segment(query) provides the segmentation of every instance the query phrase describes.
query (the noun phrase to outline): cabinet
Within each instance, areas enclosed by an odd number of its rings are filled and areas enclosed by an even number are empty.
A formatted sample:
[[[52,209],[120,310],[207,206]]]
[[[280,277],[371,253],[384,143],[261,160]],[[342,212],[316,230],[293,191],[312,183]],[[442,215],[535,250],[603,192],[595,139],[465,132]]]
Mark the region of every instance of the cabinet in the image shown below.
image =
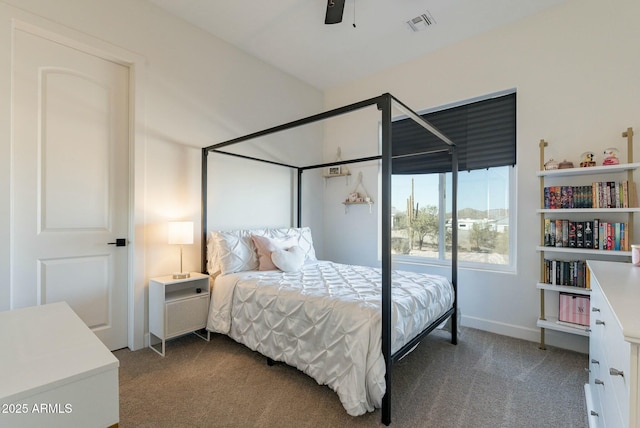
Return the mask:
[[[48,304],[0,312],[0,342],[3,350],[0,354],[0,366],[3,372],[0,384],[0,425],[4,427],[104,427],[117,426],[119,419],[119,392],[118,375],[119,361],[65,302]]]
[[[639,409],[640,391],[639,351],[640,347],[640,320],[637,310],[640,304],[640,268],[627,263],[588,260],[588,264],[591,274],[591,332],[589,348],[589,382],[585,387],[589,427],[612,427],[616,428],[631,427],[636,428],[640,427]]]
[[[165,355],[165,342],[169,339],[192,332],[207,341],[211,338],[209,331],[199,332],[206,327],[210,296],[209,276],[199,273],[191,273],[189,278],[183,279],[175,279],[171,276],[167,276],[149,279],[149,347],[163,356]]]
[[[546,140],[540,140],[540,170],[537,175],[540,181],[540,207],[537,211],[540,217],[540,240],[537,250],[540,255],[540,275],[536,286],[540,293],[540,315],[536,325],[540,328],[540,348],[545,349],[545,329],[553,330],[585,336],[589,336],[589,327],[559,322],[557,296],[563,292],[587,296],[591,295],[591,290],[588,286],[588,272],[584,263],[586,259],[602,259],[616,261],[628,261],[631,255],[629,248],[633,236],[634,214],[640,211],[637,207],[637,198],[627,198],[627,202],[613,208],[611,203],[607,203],[601,195],[608,194],[613,201],[616,188],[624,194],[623,184],[626,183],[627,194],[633,194],[633,172],[640,167],[640,163],[633,163],[633,130],[629,127],[622,135],[627,144],[627,162],[614,165],[548,170],[544,170]],[[570,234],[550,233],[566,241],[558,245],[549,241],[550,227],[564,220],[562,231],[580,225],[590,227],[596,224],[611,224],[610,231],[615,236],[616,227],[627,231],[621,235],[628,237],[618,249],[603,249],[602,242],[598,243],[594,236],[589,245],[571,245]],[[564,189],[580,189],[580,194],[589,204],[580,204],[580,208],[558,202],[555,206],[549,203],[549,188],[562,189],[561,196],[565,196]],[[581,281],[572,276],[580,286],[564,285],[567,281],[549,279],[549,272],[555,265],[569,268],[571,272],[584,272],[585,278]],[[597,233],[601,239],[604,233],[595,227],[590,233]],[[578,266],[583,269],[574,271],[573,266]],[[605,183],[604,191],[597,187]],[[548,301],[556,303],[553,307]]]

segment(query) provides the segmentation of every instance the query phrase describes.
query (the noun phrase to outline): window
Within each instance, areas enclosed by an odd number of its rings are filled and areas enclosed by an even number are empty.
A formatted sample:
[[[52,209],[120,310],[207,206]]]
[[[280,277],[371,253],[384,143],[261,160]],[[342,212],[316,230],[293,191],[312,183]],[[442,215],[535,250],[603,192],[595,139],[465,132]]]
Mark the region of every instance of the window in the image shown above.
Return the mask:
[[[459,150],[458,197],[458,260],[462,266],[509,269],[513,266],[513,236],[514,202],[515,165],[515,92],[422,115],[455,142]],[[450,156],[419,155],[402,159],[402,164],[394,161],[392,181],[393,220],[392,225],[392,253],[396,259],[413,262],[426,261],[444,262],[451,258],[451,187]],[[400,141],[398,150],[400,154],[420,152],[414,148],[425,143],[412,137],[413,132],[400,121],[394,123],[394,147],[398,136]]]
[[[512,264],[511,247],[511,209],[510,204],[515,171],[511,165],[480,170],[460,171],[458,177],[458,260],[463,265],[493,265],[507,267]],[[392,179],[393,211],[392,236],[392,254],[435,260],[449,260],[451,256],[451,199],[446,195],[451,195],[451,173],[437,173],[439,174],[394,175]],[[444,187],[445,192],[438,191]]]

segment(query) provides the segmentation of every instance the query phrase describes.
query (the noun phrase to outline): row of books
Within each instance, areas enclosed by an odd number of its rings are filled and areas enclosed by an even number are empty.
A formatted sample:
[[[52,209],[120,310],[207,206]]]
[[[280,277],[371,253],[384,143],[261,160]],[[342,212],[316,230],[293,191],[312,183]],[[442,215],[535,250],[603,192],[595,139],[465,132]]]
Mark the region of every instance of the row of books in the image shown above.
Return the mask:
[[[582,186],[549,186],[544,188],[544,209],[593,208],[633,208],[638,207],[638,196],[635,182],[626,180],[622,182],[593,182],[592,185]]]
[[[542,282],[547,284],[569,286],[573,286],[581,288],[589,288],[586,261],[582,260],[570,260],[570,261],[551,259],[545,259],[544,264],[543,277]]]
[[[629,251],[630,243],[628,230],[628,223],[620,222],[604,222],[597,219],[589,221],[579,221],[563,219],[551,219],[545,218],[544,223],[544,245],[551,247],[558,247],[581,248],[617,251]]]

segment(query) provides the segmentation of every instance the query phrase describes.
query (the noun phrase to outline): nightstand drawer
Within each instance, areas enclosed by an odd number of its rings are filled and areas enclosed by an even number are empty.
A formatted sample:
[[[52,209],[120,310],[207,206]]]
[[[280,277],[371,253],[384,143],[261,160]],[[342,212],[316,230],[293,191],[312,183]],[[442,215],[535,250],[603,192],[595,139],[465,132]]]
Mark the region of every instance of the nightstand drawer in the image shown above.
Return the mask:
[[[166,303],[165,311],[166,310],[165,324],[166,338],[170,338],[182,334],[187,333],[204,328],[206,326],[209,297],[208,293],[203,293],[202,295]]]

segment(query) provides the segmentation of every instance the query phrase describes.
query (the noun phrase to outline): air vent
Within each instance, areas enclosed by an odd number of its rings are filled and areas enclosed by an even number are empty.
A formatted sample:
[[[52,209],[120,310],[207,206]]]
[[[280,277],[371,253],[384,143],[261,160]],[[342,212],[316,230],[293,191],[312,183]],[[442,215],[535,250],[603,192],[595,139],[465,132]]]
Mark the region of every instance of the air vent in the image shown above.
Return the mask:
[[[424,30],[431,26],[435,24],[436,22],[431,13],[427,11],[427,12],[420,15],[406,22],[412,30],[412,31],[416,32]]]

